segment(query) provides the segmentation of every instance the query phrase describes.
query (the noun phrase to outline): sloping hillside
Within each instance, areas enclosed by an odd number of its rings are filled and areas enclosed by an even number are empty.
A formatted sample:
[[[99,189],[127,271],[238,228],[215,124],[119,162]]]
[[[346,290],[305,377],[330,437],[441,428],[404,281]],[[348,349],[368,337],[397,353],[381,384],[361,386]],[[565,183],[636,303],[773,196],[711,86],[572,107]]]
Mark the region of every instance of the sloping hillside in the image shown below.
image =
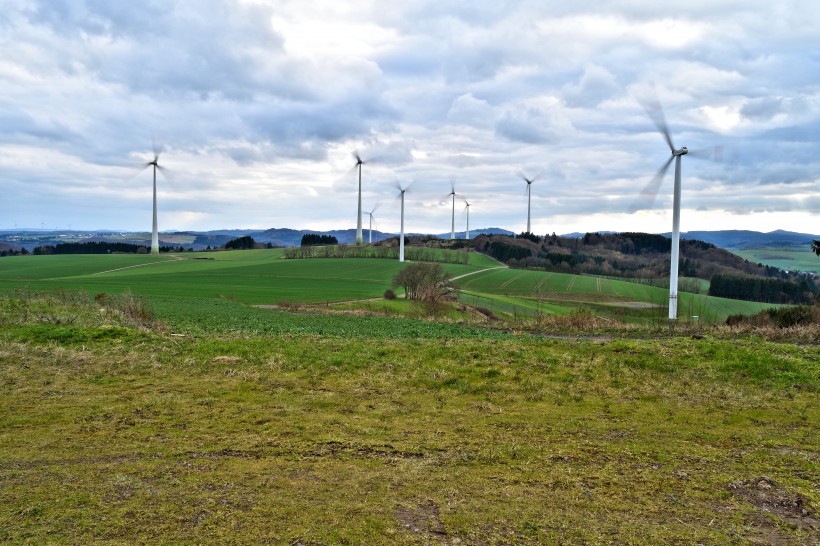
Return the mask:
[[[639,233],[601,234],[589,233],[580,238],[552,236],[543,239],[532,236],[514,238],[502,236],[479,236],[471,243],[474,248],[514,267],[571,273],[656,281],[660,286],[669,275],[671,240],[661,235]],[[797,301],[788,296],[781,303],[801,303],[819,290],[814,275],[784,270],[752,262],[707,242],[683,239],[681,243],[681,255],[679,275],[710,281],[717,276],[740,278],[753,278],[768,279],[790,284],[785,293],[801,294]]]

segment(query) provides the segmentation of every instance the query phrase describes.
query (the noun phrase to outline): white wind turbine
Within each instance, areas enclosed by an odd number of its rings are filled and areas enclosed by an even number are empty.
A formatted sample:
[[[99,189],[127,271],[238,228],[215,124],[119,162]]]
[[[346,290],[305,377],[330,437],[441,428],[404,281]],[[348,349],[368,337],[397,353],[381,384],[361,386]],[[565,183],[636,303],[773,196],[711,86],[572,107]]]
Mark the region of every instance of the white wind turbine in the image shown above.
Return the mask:
[[[362,230],[362,212],[361,177],[362,165],[366,163],[357,152],[353,152],[353,155],[356,160],[354,168],[358,167],[358,197],[357,220],[356,245],[360,245],[363,243]]]
[[[371,211],[367,213],[369,216],[369,244],[372,244],[372,240],[373,220],[375,211],[376,211],[380,205],[376,204]]]
[[[163,173],[167,180],[168,177],[168,170],[158,164],[158,158],[162,151],[163,147],[156,144],[156,141],[153,146],[154,156],[153,160],[144,164],[142,168],[144,169],[149,166],[153,166],[153,209],[152,230],[151,249],[150,251],[152,255],[159,255],[157,211],[157,170]]]
[[[675,175],[673,195],[673,226],[671,248],[669,307],[668,319],[677,320],[679,258],[680,244],[680,212],[681,190],[681,158],[689,153],[687,147],[675,148],[659,102],[653,101],[652,103],[644,104],[644,108],[663,136],[670,150],[671,154],[669,158],[656,174],[641,194],[651,202],[654,198],[667,171],[673,160],[675,161]]]
[[[527,233],[531,233],[531,184],[540,176],[538,175],[531,178],[527,178],[523,173],[519,176],[527,183],[526,190],[528,200],[527,215],[527,227],[526,229]]]
[[[399,192],[398,198],[400,199],[400,227],[399,250],[399,262],[405,262],[404,252],[405,246],[404,212],[405,192],[409,189],[409,185],[404,187],[397,183],[396,186]]]
[[[464,203],[465,201],[466,219],[466,237],[464,237],[468,240],[470,239],[469,218],[470,209],[471,203],[469,203],[465,198]]]
[[[451,235],[450,239],[453,240],[455,239],[455,201],[456,195],[454,182],[451,179],[451,191],[446,197],[452,197],[452,205],[451,228]]]

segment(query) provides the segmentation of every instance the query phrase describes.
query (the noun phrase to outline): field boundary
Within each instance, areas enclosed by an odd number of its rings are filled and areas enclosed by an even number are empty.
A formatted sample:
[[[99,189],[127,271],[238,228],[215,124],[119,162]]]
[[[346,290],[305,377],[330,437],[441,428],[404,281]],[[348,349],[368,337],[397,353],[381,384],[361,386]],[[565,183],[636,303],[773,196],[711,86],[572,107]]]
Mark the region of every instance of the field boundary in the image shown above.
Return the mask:
[[[487,268],[476,271],[470,272],[460,275],[451,278],[450,281],[454,281],[465,277],[481,273],[488,271],[501,269],[508,268],[507,266],[499,266],[497,267]]]
[[[138,264],[119,268],[103,271],[92,273],[87,276],[93,276],[108,273],[129,269],[134,268],[155,265],[167,263],[174,261],[179,261],[186,260],[186,258],[182,258],[175,255],[172,259],[154,262],[142,264]]]

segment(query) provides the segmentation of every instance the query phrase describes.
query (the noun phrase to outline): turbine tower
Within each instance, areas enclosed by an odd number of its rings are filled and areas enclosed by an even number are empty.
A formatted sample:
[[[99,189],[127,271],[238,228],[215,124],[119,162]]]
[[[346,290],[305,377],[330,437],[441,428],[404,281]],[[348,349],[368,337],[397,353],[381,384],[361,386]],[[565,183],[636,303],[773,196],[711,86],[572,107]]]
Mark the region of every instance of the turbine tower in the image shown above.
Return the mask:
[[[472,205],[466,200],[465,199],[466,219],[466,239],[468,240],[470,239],[469,218],[470,206]]]
[[[158,158],[162,151],[162,147],[154,143],[154,156],[153,160],[144,164],[143,169],[147,168],[149,166],[153,166],[153,208],[152,229],[151,248],[150,253],[153,255],[159,255],[157,211],[157,170],[159,170],[167,177],[167,169],[166,169],[158,164]]]
[[[455,239],[455,200],[456,194],[454,186],[454,182],[451,181],[451,192],[446,195],[452,198],[452,205],[451,228],[451,235],[450,239],[453,240]]]
[[[401,187],[398,183],[396,188],[400,191],[398,196],[401,202],[400,207],[400,227],[399,250],[399,261],[404,263],[405,259],[404,254],[405,245],[404,228],[404,208],[405,194],[409,186]]]
[[[369,213],[368,211],[369,219],[369,244],[372,244],[372,238],[373,220],[373,216],[379,205],[377,203]]]
[[[367,162],[362,160],[358,152],[354,152],[353,155],[356,160],[356,163],[354,167],[358,167],[358,197],[357,220],[356,245],[360,245],[363,243],[362,230],[362,212],[361,177],[362,165]]]
[[[535,176],[531,179],[526,177],[525,175],[521,174],[521,178],[527,183],[526,190],[528,200],[527,215],[527,227],[526,229],[527,233],[531,233],[531,185],[539,176]]]
[[[673,160],[675,161],[675,175],[673,195],[673,224],[671,248],[669,309],[668,319],[677,320],[679,258],[680,244],[680,212],[681,190],[681,157],[689,153],[687,147],[675,148],[659,102],[655,101],[643,106],[666,141],[671,153],[670,157],[657,173],[644,190],[643,195],[654,198],[665,175]]]

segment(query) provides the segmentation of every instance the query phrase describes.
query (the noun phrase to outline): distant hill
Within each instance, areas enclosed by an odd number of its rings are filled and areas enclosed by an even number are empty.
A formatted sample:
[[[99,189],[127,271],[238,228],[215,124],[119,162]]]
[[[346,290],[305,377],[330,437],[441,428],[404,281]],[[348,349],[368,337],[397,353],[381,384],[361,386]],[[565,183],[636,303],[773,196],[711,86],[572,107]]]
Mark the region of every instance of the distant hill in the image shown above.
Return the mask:
[[[487,228],[470,229],[470,238],[472,239],[482,234],[487,235],[505,235],[510,236],[514,235],[514,232],[505,229],[493,227]],[[466,239],[466,231],[458,231],[454,233],[456,239]],[[442,239],[450,239],[450,231],[445,233],[435,235]]]
[[[609,234],[589,233],[580,238],[551,236],[542,239],[514,238],[503,236],[480,236],[465,244],[513,267],[570,273],[625,278],[660,286],[668,282],[671,239],[663,235],[642,233],[623,233]],[[715,286],[709,286],[709,294],[772,303],[806,303],[814,300],[820,280],[809,274],[752,262],[734,253],[707,242],[682,237],[680,248],[679,276],[715,282]],[[700,293],[703,287],[701,282],[689,280],[681,284],[682,290]]]
[[[804,246],[811,243],[813,239],[820,239],[820,235],[815,235],[779,230],[766,233],[744,230],[727,230],[723,231],[691,231],[680,234],[683,239],[698,240],[711,243],[721,248],[742,250],[757,249],[769,247],[795,246]],[[671,236],[667,232],[666,236]]]
[[[203,231],[177,231],[160,233],[160,244],[167,246],[182,246],[199,250],[209,247],[220,247],[230,240],[249,235],[259,242],[280,246],[298,246],[303,235],[309,233],[334,236],[343,244],[355,244],[355,229],[335,230],[328,231],[284,228],[265,229],[226,229]],[[729,250],[750,250],[777,247],[805,248],[814,239],[820,240],[820,235],[815,235],[779,230],[768,233],[743,230],[727,230],[723,231],[693,231],[682,233],[683,239],[704,241]],[[127,232],[111,230],[78,231],[42,230],[21,230],[0,230],[0,243],[31,251],[35,246],[57,244],[61,242],[81,241],[122,242],[134,244],[147,244],[150,240],[150,232]],[[472,240],[480,234],[493,235],[513,235],[512,231],[495,227],[486,227],[469,230]],[[373,230],[373,243],[394,237],[398,234]],[[575,232],[560,236],[567,239],[581,239],[586,233]],[[446,232],[433,235],[442,239],[449,239],[450,233]],[[465,231],[458,231],[455,238],[464,239]],[[363,229],[364,240],[368,241],[369,229]],[[594,232],[604,235],[619,233],[611,231]],[[407,233],[408,236],[430,235],[421,233]]]
[[[273,228],[267,230],[247,233],[259,242],[270,243],[276,246],[299,246],[303,235],[308,234],[328,235],[336,237],[340,244],[355,244],[356,229],[320,231],[316,230],[298,230],[286,228]],[[513,235],[511,231],[493,227],[470,230],[471,239],[480,234],[492,234]],[[375,243],[398,236],[398,233],[389,233],[373,230],[371,240]],[[365,242],[369,242],[370,231],[363,228],[363,238]],[[450,232],[434,235],[442,239],[449,239]],[[456,233],[456,238],[463,239],[467,235],[464,231]],[[429,234],[417,233],[407,233],[406,236],[420,236]]]

